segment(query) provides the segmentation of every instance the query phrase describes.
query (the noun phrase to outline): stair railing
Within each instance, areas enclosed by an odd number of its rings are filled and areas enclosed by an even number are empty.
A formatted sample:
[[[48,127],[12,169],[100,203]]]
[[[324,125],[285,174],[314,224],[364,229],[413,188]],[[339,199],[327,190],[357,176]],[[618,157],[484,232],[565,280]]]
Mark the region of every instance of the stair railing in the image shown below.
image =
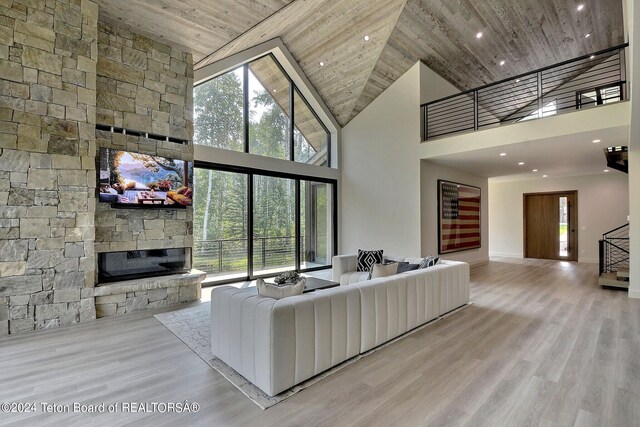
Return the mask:
[[[629,268],[629,225],[628,223],[602,234],[602,238],[599,242],[599,275],[615,272],[623,268]]]

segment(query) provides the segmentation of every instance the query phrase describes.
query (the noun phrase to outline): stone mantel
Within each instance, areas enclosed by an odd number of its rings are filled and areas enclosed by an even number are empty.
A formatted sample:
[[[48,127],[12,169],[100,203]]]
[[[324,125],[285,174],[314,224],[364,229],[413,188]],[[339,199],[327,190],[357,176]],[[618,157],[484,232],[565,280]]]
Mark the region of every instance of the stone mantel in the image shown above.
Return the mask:
[[[104,284],[94,288],[97,318],[124,314],[136,311],[163,307],[175,304],[197,301],[201,295],[201,284],[207,273],[193,269],[187,273],[136,279]]]

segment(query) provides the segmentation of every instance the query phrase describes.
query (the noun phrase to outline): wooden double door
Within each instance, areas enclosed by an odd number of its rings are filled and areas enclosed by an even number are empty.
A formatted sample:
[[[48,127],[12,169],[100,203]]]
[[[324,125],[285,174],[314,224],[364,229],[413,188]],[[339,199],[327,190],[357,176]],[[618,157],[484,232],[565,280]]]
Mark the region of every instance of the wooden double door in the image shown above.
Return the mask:
[[[561,260],[577,261],[578,257],[577,226],[577,191],[567,191],[563,192],[524,194],[524,258],[535,258]]]

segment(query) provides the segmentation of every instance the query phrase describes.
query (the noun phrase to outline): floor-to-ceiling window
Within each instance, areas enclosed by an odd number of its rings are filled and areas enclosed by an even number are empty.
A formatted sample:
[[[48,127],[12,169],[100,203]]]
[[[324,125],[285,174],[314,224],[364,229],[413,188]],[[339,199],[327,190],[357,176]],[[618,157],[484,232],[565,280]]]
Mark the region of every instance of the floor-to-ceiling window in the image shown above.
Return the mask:
[[[256,276],[296,269],[295,254],[296,246],[295,181],[291,179],[259,175],[253,175],[253,272]]]
[[[335,246],[335,221],[337,216],[335,208],[336,181],[320,181],[294,176],[269,175],[268,171],[262,172],[237,168],[232,171],[219,170],[200,164],[194,171],[194,239],[193,262],[194,267],[206,272],[214,281],[229,281],[273,275],[290,270],[307,271],[330,266]]]
[[[285,161],[276,171],[196,158],[194,193],[194,266],[206,272],[217,282],[272,275],[289,270],[307,271],[330,266],[335,247],[337,181],[315,166],[331,167],[331,133],[273,55],[269,54],[248,62],[196,86],[194,90],[194,144],[290,161],[292,166],[288,168]],[[293,168],[294,162],[313,166],[301,174],[300,164]]]
[[[194,237],[193,266],[221,279],[242,278],[248,276],[248,238],[249,234],[248,219],[249,202],[248,197],[248,176],[244,174],[207,169],[196,168],[194,175],[194,218],[193,231]]]
[[[333,244],[332,240],[333,230],[333,197],[332,184],[302,180],[300,184],[300,222],[301,226],[300,245],[300,256],[301,268],[312,268],[330,265],[333,252]]]

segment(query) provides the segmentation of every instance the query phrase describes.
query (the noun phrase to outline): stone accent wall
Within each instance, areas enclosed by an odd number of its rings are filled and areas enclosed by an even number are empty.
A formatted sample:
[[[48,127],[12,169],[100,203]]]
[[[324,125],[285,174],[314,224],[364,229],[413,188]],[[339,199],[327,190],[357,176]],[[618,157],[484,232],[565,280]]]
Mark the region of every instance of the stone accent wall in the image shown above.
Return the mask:
[[[95,286],[97,271],[95,252],[192,246],[192,210],[139,210],[113,209],[107,204],[96,205],[96,145],[193,161],[193,146],[94,130],[97,123],[189,140],[193,139],[192,108],[193,67],[190,55],[125,30],[98,22],[98,6],[90,0],[0,0],[0,336],[96,319],[96,298],[107,295]],[[116,312],[140,308],[144,298],[147,308],[199,298],[199,280],[176,292],[169,287],[165,290],[141,289],[125,292],[124,310],[116,307]]]
[[[0,335],[75,323],[95,318],[93,291],[95,268],[94,246],[95,176],[96,65],[98,56],[97,5],[88,0],[1,0],[0,5]]]
[[[189,140],[189,145],[97,130],[96,135],[98,147],[112,148],[184,160],[193,161],[193,147],[191,143],[193,132],[193,61],[191,55],[120,28],[99,22],[97,82],[97,122],[101,124]],[[142,249],[193,247],[192,231],[193,211],[191,207],[184,210],[172,209],[115,209],[106,203],[98,203],[96,211],[96,252],[106,252]]]
[[[188,140],[192,140],[193,130],[193,61],[191,55],[174,48],[114,26],[99,22],[98,65],[97,123],[102,124],[173,137]]]

